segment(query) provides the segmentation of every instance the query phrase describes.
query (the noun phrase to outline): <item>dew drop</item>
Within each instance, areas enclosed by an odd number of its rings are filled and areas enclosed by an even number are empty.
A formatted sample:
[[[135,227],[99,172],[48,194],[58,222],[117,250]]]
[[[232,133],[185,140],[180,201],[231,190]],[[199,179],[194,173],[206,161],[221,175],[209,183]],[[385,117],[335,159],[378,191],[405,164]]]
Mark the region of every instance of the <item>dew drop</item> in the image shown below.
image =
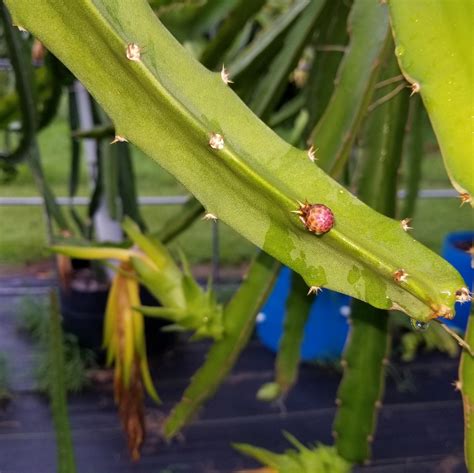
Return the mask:
[[[412,319],[410,321],[413,328],[418,331],[425,331],[429,327],[429,323],[426,323],[418,320]]]

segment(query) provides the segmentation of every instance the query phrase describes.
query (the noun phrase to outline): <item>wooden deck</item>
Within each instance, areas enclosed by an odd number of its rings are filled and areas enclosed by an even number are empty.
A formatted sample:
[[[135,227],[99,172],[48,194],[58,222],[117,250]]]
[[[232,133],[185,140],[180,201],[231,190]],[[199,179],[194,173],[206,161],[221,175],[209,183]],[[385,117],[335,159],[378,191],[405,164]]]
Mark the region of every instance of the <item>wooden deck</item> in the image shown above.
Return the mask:
[[[130,464],[110,392],[105,387],[96,387],[70,398],[69,409],[79,473],[230,473],[244,467],[256,467],[256,463],[231,449],[230,442],[246,442],[279,451],[289,447],[281,434],[282,430],[289,431],[303,442],[331,443],[331,424],[335,413],[334,399],[340,376],[335,370],[309,365],[302,366],[299,384],[286,401],[286,412],[255,400],[255,393],[261,384],[272,379],[273,355],[253,340],[243,354],[232,374],[181,439],[168,445],[162,443],[154,432],[164,415],[179,398],[190,376],[202,361],[208,345],[204,343],[181,344],[155,361],[156,384],[164,403],[159,410],[151,404],[147,414],[151,428],[140,464]],[[357,472],[380,473],[466,473],[462,457],[462,408],[459,394],[455,392],[452,383],[456,378],[457,361],[438,355],[420,357],[412,364],[392,366],[374,445],[374,460],[369,466],[357,468]],[[5,412],[0,412],[0,473],[54,473],[56,469],[55,439],[47,400],[35,392],[31,370],[35,355],[31,343],[17,332],[15,322],[22,293],[31,292],[37,297],[44,297],[45,287],[24,288],[19,282],[0,282],[0,351],[8,355],[14,399]]]

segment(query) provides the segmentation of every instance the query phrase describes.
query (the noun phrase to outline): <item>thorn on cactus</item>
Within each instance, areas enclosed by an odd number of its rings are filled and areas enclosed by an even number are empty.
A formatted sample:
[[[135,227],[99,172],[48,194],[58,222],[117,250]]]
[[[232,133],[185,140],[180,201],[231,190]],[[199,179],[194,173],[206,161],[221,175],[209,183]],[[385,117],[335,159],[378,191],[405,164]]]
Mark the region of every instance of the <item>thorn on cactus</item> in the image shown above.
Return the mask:
[[[224,65],[223,65],[220,73],[222,81],[227,85],[234,82],[231,80],[230,80],[228,71],[225,69]]]
[[[209,220],[216,221],[218,220],[217,216],[211,213],[206,213],[202,219],[205,220]]]
[[[417,93],[419,93],[421,88],[420,84],[417,82],[412,83],[411,86],[410,85],[412,93],[411,91],[410,97]]]
[[[461,391],[462,389],[462,384],[460,380],[455,380],[452,384],[456,392],[457,391]]]
[[[213,149],[217,150],[221,150],[223,149],[225,145],[223,136],[217,133],[212,133],[210,138],[209,141],[209,146]]]
[[[27,30],[23,27],[19,25],[12,25],[14,26],[21,32],[27,32]]]
[[[135,43],[130,43],[127,45],[126,52],[126,58],[132,61],[139,62],[141,58],[141,48]]]
[[[472,197],[467,193],[460,193],[459,197],[461,201],[460,207],[461,206],[462,206],[466,203],[471,203],[472,201]]]
[[[412,229],[414,228],[410,226],[412,219],[410,218],[406,218],[402,220],[401,221],[401,225],[403,230],[407,232]]]
[[[291,212],[298,214],[301,221],[309,231],[317,235],[321,235],[328,232],[334,225],[335,221],[333,212],[326,206],[322,204],[309,204],[307,201],[304,205],[298,201],[299,209]]]
[[[472,299],[472,293],[465,287],[462,288],[456,291],[455,295],[456,297],[456,301],[462,304],[466,302],[470,302]]]
[[[311,145],[307,152],[308,157],[311,162],[313,162],[317,161],[316,154],[316,153],[318,150],[318,148],[315,148],[314,145]]]
[[[308,296],[312,294],[318,295],[317,294],[322,291],[322,288],[318,286],[310,286],[310,287],[307,294]]]
[[[119,135],[115,135],[114,140],[109,144],[114,144],[120,142],[127,142],[128,140],[123,136]]]
[[[409,276],[407,272],[403,269],[398,269],[393,273],[393,277],[394,281],[398,283],[403,282],[407,282],[408,276]]]

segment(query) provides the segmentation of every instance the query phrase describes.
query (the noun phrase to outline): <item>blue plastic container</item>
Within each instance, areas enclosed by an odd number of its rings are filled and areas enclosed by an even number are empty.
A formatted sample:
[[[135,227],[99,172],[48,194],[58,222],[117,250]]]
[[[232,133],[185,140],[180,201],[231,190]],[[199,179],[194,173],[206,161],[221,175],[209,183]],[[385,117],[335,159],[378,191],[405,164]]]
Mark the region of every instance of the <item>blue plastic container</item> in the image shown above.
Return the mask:
[[[472,293],[474,284],[474,269],[472,266],[472,256],[467,251],[469,245],[472,246],[474,238],[474,232],[470,231],[449,233],[445,238],[442,250],[442,256],[457,269],[465,281],[467,287]],[[471,302],[456,303],[456,314],[454,320],[446,320],[446,325],[465,331],[471,307]]]
[[[305,329],[301,352],[301,358],[306,361],[325,360],[331,360],[339,358],[343,350],[349,329],[348,318],[350,314],[350,297],[328,290],[323,290],[315,299]],[[283,267],[273,290],[257,318],[257,333],[262,343],[271,350],[276,352],[282,335],[284,321],[286,301],[290,291],[291,283],[291,270]]]

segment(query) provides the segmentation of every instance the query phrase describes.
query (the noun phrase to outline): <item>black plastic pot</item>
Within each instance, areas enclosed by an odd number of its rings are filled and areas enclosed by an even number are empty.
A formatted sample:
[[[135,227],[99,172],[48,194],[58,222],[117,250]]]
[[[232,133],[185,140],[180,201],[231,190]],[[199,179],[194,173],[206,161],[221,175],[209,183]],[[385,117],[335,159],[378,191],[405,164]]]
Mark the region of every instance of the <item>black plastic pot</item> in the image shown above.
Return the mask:
[[[76,336],[81,347],[82,346],[100,354],[102,343],[104,314],[108,295],[108,290],[101,285],[93,290],[89,288],[79,289],[73,285],[69,290],[60,290],[61,311],[63,319],[63,330]],[[145,330],[147,349],[150,353],[160,352],[169,347],[175,338],[174,334],[162,331],[163,326],[168,325],[167,321],[155,318],[145,317]],[[156,306],[160,305],[152,295],[144,288],[140,288],[141,301],[143,305]]]

